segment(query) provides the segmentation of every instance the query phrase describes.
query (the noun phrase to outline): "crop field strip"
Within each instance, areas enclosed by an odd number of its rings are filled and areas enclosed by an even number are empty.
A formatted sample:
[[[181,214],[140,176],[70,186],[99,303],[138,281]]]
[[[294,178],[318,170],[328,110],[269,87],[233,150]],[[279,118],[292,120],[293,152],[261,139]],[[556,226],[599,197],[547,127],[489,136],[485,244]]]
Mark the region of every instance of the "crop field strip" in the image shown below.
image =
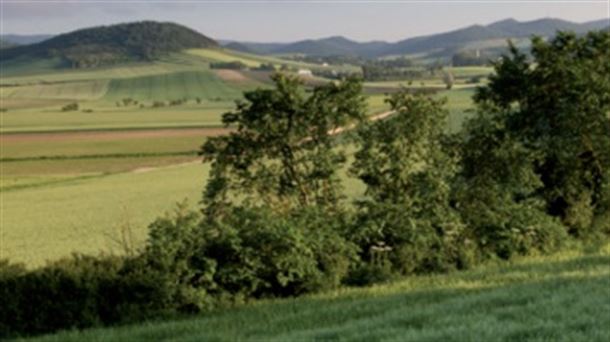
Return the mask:
[[[123,107],[118,108],[111,104],[107,104],[103,107],[97,107],[87,104],[83,104],[83,108],[95,108],[93,113],[83,113],[79,111],[71,112],[61,112],[56,109],[32,110],[25,109],[17,111],[10,111],[0,114],[3,124],[0,133],[14,133],[56,131],[126,130],[191,127],[212,128],[222,126],[221,115],[232,107],[231,102],[214,102],[197,105],[192,103],[180,106],[159,108],[146,108],[142,109],[135,106],[128,108]],[[58,106],[63,103],[50,102]]]
[[[49,84],[31,85],[8,88],[6,92],[1,96],[11,99],[23,98],[26,99],[54,99],[77,100],[94,100],[102,98],[105,95],[109,81],[107,80],[98,80],[94,81],[86,81],[64,82]]]
[[[0,141],[3,147],[1,159],[12,158],[17,159],[32,157],[36,158],[58,156],[71,156],[128,153],[158,153],[192,151],[197,149],[206,137],[215,136],[228,133],[228,129],[222,128],[214,129],[169,129],[122,131],[113,131],[46,133],[6,134],[0,135]]]
[[[190,64],[176,63],[177,58],[160,61],[148,63],[138,63],[115,66],[102,67],[88,70],[81,70],[49,69],[42,73],[29,74],[17,73],[13,73],[5,74],[1,81],[2,85],[12,85],[17,84],[22,85],[35,84],[47,82],[68,82],[81,81],[104,80],[123,78],[128,78],[157,75],[175,72],[199,70],[206,70],[207,66],[194,60]]]
[[[130,98],[140,101],[161,101],[183,99],[181,98],[192,99],[198,98],[209,100],[231,100],[239,98],[242,90],[233,86],[222,80],[212,72],[206,71],[199,71],[195,72],[180,72],[167,74],[120,79],[113,79],[110,83],[106,94],[105,99],[110,100],[117,100],[125,98]]]

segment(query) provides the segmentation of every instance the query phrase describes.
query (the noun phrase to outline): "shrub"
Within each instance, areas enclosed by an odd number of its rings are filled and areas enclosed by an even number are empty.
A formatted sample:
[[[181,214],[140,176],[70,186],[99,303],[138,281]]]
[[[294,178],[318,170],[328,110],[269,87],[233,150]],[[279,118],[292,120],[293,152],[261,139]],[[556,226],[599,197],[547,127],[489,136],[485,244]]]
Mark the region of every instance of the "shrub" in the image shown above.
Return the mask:
[[[80,108],[79,107],[78,103],[75,102],[73,103],[68,104],[61,108],[62,111],[65,112],[72,111],[76,111]]]
[[[123,261],[118,258],[97,258],[76,255],[72,258],[61,260],[36,270],[28,272],[18,266],[5,263],[1,265],[0,282],[2,306],[4,314],[1,318],[0,325],[5,326],[2,330],[6,335],[20,333],[34,334],[72,328],[81,328],[96,325],[103,321],[100,308],[106,302],[111,299],[101,295],[100,284],[116,277]]]
[[[282,215],[276,215],[267,208],[241,208],[234,209],[224,222],[207,226],[206,231],[205,257],[216,261],[216,271],[214,278],[218,291],[237,299],[241,298],[279,296],[290,296],[338,286],[347,273],[351,262],[356,256],[354,245],[349,242],[339,233],[344,219],[341,215],[331,216],[313,208]]]

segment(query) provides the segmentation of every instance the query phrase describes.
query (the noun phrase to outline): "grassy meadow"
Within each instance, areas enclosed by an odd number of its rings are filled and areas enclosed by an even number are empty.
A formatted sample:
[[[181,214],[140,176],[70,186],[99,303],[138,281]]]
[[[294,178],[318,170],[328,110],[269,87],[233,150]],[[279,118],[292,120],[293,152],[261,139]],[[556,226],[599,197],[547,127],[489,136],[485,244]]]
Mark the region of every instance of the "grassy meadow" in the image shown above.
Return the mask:
[[[489,263],[473,270],[442,275],[418,276],[366,288],[344,289],[295,299],[265,300],[237,308],[216,311],[196,317],[111,328],[64,332],[32,339],[36,341],[137,341],[160,340],[185,341],[303,341],[326,340],[355,341],[537,341],[607,341],[610,337],[610,246],[606,245],[599,250],[586,253],[576,248],[555,255],[521,258],[509,263]]]
[[[231,109],[244,90],[268,86],[267,74],[255,71],[212,70],[208,63],[238,60],[253,68],[263,63],[286,64],[296,68],[316,68],[321,66],[225,50],[196,49],[172,55],[154,63],[134,63],[90,69],[57,69],[57,60],[34,60],[4,65],[0,91],[0,145],[0,187],[2,218],[2,248],[0,256],[32,266],[76,252],[92,253],[118,251],[115,239],[119,234],[117,228],[128,226],[137,246],[145,238],[148,224],[179,201],[188,198],[193,206],[199,202],[208,167],[201,164],[197,152],[207,137],[225,133],[221,121],[221,114]],[[458,131],[471,103],[473,88],[460,86],[453,90],[440,92],[438,96],[448,96],[450,112],[448,130]],[[367,94],[369,114],[380,113],[388,109],[382,93]],[[345,185],[348,196],[356,196],[361,188],[357,181],[348,180]],[[74,102],[78,103],[79,110],[63,112],[62,107]],[[386,83],[382,89],[397,89],[401,82]],[[185,99],[184,104],[169,106],[169,101]],[[462,70],[465,75],[487,70]],[[166,106],[152,107],[158,101],[166,102]],[[138,102],[124,104],[123,98]],[[352,70],[348,65],[341,69]]]

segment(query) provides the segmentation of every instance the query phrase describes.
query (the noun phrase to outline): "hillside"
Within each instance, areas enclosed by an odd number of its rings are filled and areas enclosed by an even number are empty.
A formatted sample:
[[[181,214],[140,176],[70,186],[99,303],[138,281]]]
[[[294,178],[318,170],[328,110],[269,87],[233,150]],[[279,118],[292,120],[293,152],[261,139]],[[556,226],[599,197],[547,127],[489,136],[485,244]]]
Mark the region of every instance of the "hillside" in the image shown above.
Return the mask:
[[[11,48],[4,51],[2,55],[2,62],[8,61],[20,58],[60,58],[64,67],[82,68],[93,67],[130,61],[151,61],[168,54],[190,48],[206,48],[219,46],[215,41],[189,28],[173,23],[163,23],[148,21],[97,27],[78,30],[70,33],[60,35],[39,43]]]
[[[574,252],[542,257],[532,257],[499,267],[493,266],[447,275],[421,276],[369,288],[343,290],[304,298],[267,301],[239,308],[217,311],[194,318],[155,322],[112,328],[65,332],[33,339],[39,341],[119,341],[152,340],[197,341],[202,340],[225,341],[311,341],[318,340],[367,341],[371,340],[434,341],[607,341],[610,336],[610,313],[609,272],[610,252],[607,247],[603,251],[590,255]]]
[[[4,49],[14,47],[17,45],[15,44],[10,42],[3,39],[0,39],[0,49]]]
[[[52,35],[43,34],[29,35],[7,34],[0,35],[0,39],[6,42],[10,43],[14,45],[25,45],[38,43],[51,38]]]
[[[469,44],[476,42],[481,42],[497,40],[501,45],[503,39],[527,38],[533,35],[548,37],[554,35],[558,30],[565,31],[572,31],[576,33],[584,33],[588,31],[602,29],[604,22],[608,25],[607,20],[599,20],[580,24],[558,19],[554,19],[549,18],[525,22],[520,22],[513,19],[508,19],[493,23],[486,26],[476,25],[444,33],[427,36],[408,39],[397,42],[378,53],[382,55],[407,54],[424,53],[442,49],[448,55],[449,55]]]
[[[371,57],[377,54],[377,51],[382,50],[388,46],[388,43],[384,42],[376,41],[360,43],[340,36],[335,36],[327,38],[315,40],[307,40],[296,42],[287,46],[282,47],[276,50],[275,53],[284,54],[296,53],[309,55],[326,56],[349,55]]]
[[[532,34],[546,37],[554,35],[557,30],[572,31],[578,33],[607,28],[610,24],[607,19],[603,19],[582,23],[576,23],[558,19],[546,18],[537,20],[522,22],[512,19],[503,20],[487,25],[474,25],[443,33],[405,39],[394,43],[380,41],[358,42],[339,36],[317,39],[304,40],[291,43],[263,43],[231,42],[231,44],[239,49],[246,49],[250,52],[269,54],[303,54],[317,56],[342,55],[351,55],[365,57],[377,57],[393,55],[420,54],[431,54],[435,57],[449,57],[458,50],[466,46],[483,46],[488,49],[497,49],[506,45],[505,39],[529,38]]]

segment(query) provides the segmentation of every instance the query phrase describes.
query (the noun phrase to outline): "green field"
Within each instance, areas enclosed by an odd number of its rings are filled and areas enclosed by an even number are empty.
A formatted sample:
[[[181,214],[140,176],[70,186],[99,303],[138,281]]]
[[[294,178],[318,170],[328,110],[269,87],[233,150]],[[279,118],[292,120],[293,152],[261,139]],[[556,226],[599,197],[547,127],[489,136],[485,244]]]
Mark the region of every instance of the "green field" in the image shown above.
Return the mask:
[[[1,92],[1,96],[7,99],[49,99],[86,100],[92,100],[99,99],[105,95],[108,87],[108,80],[95,80],[93,81],[81,81],[34,85],[7,87],[0,88]]]
[[[176,202],[188,197],[194,205],[199,202],[207,173],[206,167],[199,164],[196,152],[207,137],[227,132],[221,129],[221,115],[234,107],[234,100],[240,98],[244,90],[265,86],[267,74],[251,72],[209,70],[209,62],[239,60],[252,67],[262,63],[287,64],[297,67],[314,68],[307,64],[225,50],[200,49],[172,55],[154,63],[135,63],[92,69],[56,69],[57,61],[32,60],[5,65],[7,73],[3,74],[0,91],[0,107],[7,110],[0,113],[0,170],[2,174],[0,181],[2,220],[2,257],[36,266],[75,251],[89,253],[111,250],[117,228],[127,222],[138,242],[144,241],[149,223]],[[439,93],[449,99],[450,116],[448,130],[458,131],[464,116],[464,110],[469,106],[472,88]],[[382,94],[367,96],[370,114],[388,110]],[[344,176],[347,195],[352,198],[361,192],[361,183]],[[61,108],[72,101],[79,104],[79,111],[63,112]],[[168,101],[187,98],[186,104],[169,106]],[[152,108],[153,101],[166,101],[165,107]],[[137,104],[122,104],[124,98],[136,100]],[[382,85],[395,89],[400,82]]]
[[[31,266],[42,265],[45,260],[66,256],[75,251],[96,254],[102,251],[116,251],[113,238],[118,237],[120,226],[129,225],[138,244],[146,237],[147,225],[164,212],[170,210],[176,202],[189,197],[193,205],[199,201],[207,172],[205,167],[198,162],[151,169],[144,169],[115,174],[102,174],[96,173],[63,178],[50,183],[8,191],[2,191],[2,223],[1,238],[3,242],[1,258],[8,258],[16,262],[24,262]],[[111,158],[99,160],[99,164],[113,164],[118,161]],[[81,162],[87,165],[91,162],[86,160]]]
[[[63,112],[53,108],[46,110],[25,110],[0,113],[0,119],[3,123],[0,133],[24,132],[69,131],[98,130],[137,129],[188,127],[215,127],[221,125],[221,114],[232,108],[230,103],[217,102],[206,105],[198,105],[191,103],[181,106],[157,108],[147,108],[141,109],[136,106],[115,108],[109,107],[98,108],[89,114],[81,111],[69,112]],[[82,107],[87,108],[83,103]]]
[[[65,332],[33,339],[39,341],[136,341],[161,340],[184,341],[308,341],[330,340],[351,341],[577,341],[601,342],[610,340],[610,248],[607,245],[599,251],[587,254],[576,250],[550,256],[523,258],[510,263],[488,264],[474,270],[445,275],[419,276],[367,288],[347,289],[294,299],[260,301],[238,308],[215,311],[198,317],[112,328]]]
[[[240,97],[242,93],[242,89],[224,82],[216,76],[210,71],[180,72],[175,73],[131,78],[117,79],[111,81],[105,97],[110,100],[117,100],[125,98],[130,98],[141,101],[156,101],[175,100],[184,98],[191,99],[199,98],[208,100],[229,101]],[[256,86],[259,84],[252,81],[249,85]]]
[[[198,160],[194,153],[209,134],[217,134],[215,130],[147,130],[125,131],[74,131],[77,125],[63,125],[73,131],[26,134],[6,134],[0,136],[3,147],[1,158],[8,159],[0,163],[2,178],[0,189],[2,196],[3,228],[2,235],[3,247],[2,256],[34,266],[43,264],[45,260],[59,258],[75,251],[90,253],[112,250],[112,236],[126,220],[138,242],[144,241],[147,225],[164,211],[170,209],[174,203],[184,198],[190,198],[192,203],[199,202],[207,173],[206,168],[198,163],[172,166]],[[449,105],[458,108],[451,112],[450,125],[454,119],[458,128],[463,117],[461,108],[469,105],[469,92],[449,93]],[[354,198],[363,189],[357,180],[344,177],[347,196]],[[370,97],[370,105],[377,110],[385,109],[382,96]],[[143,111],[136,114],[143,118],[153,112]],[[133,120],[140,128],[145,123]],[[48,129],[46,125],[29,127]],[[96,125],[101,125],[100,120],[95,119]],[[55,129],[62,126],[51,126]]]
[[[2,146],[2,160],[11,159],[32,159],[44,157],[69,157],[126,154],[166,154],[174,152],[181,152],[196,151],[203,142],[206,136],[212,133],[217,133],[221,130],[193,129],[187,129],[163,130],[78,132],[23,134],[0,135],[0,142]]]
[[[320,65],[290,60],[269,56],[264,56],[235,51],[224,49],[192,49],[187,51],[187,53],[194,56],[200,57],[209,62],[226,62],[239,61],[250,67],[257,67],[264,63],[272,64],[277,68],[283,65],[287,65],[296,68],[304,68],[313,70],[327,68]],[[358,71],[357,67],[346,65],[334,66],[332,67],[340,71]]]

